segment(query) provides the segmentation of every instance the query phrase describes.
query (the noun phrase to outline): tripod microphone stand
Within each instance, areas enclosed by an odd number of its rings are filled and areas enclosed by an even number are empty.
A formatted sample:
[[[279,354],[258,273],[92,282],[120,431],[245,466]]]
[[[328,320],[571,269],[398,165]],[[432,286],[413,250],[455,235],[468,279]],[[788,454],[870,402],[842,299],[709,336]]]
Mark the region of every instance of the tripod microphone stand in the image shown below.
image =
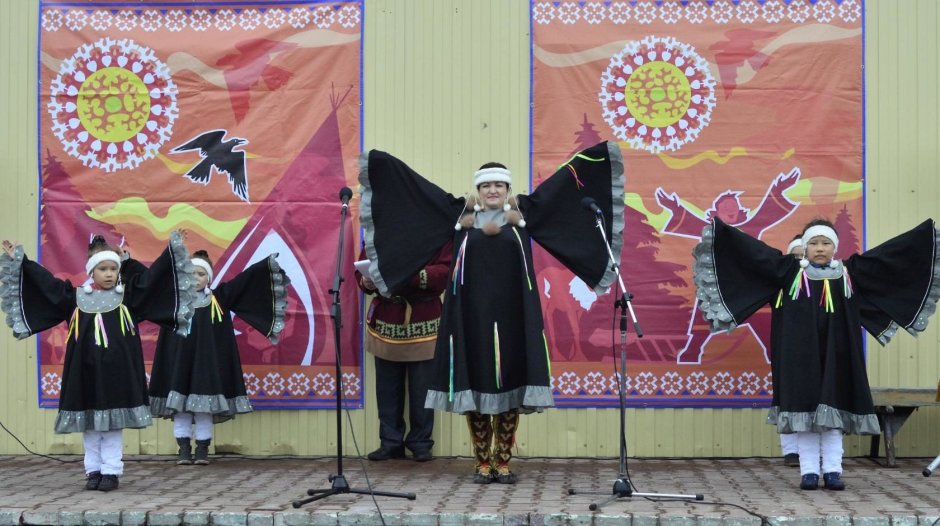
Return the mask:
[[[923,471],[922,473],[924,477],[929,477],[933,472],[935,470],[940,466],[940,455],[938,455]]]
[[[597,228],[600,232],[607,250],[611,267],[616,273],[620,296],[614,303],[615,312],[619,308],[620,332],[620,372],[618,380],[620,427],[619,440],[619,474],[613,485],[612,492],[608,493],[580,490],[572,488],[568,490],[569,495],[584,494],[607,495],[607,498],[592,503],[588,506],[591,511],[599,510],[604,505],[619,498],[638,497],[683,500],[704,500],[703,494],[681,494],[647,493],[636,492],[628,473],[627,466],[625,376],[626,370],[627,314],[628,311],[638,338],[643,338],[643,333],[637,321],[631,302],[633,295],[629,293],[624,284],[619,267],[616,263],[604,228],[602,212],[595,201],[590,198],[583,198],[582,205],[594,213]]]
[[[343,445],[342,406],[343,380],[341,367],[340,336],[340,331],[342,327],[342,320],[340,298],[340,286],[344,280],[342,276],[344,248],[344,239],[348,202],[352,195],[352,191],[347,187],[343,187],[339,193],[342,205],[340,230],[335,271],[332,287],[329,291],[333,296],[331,311],[334,332],[336,377],[337,384],[336,391],[336,435],[337,451],[336,455],[337,473],[329,475],[328,480],[331,484],[331,488],[321,489],[307,489],[308,498],[292,501],[292,507],[298,508],[305,504],[334,495],[347,493],[402,498],[413,500],[417,499],[415,493],[400,493],[375,491],[370,488],[366,489],[351,488],[348,483],[343,472]]]

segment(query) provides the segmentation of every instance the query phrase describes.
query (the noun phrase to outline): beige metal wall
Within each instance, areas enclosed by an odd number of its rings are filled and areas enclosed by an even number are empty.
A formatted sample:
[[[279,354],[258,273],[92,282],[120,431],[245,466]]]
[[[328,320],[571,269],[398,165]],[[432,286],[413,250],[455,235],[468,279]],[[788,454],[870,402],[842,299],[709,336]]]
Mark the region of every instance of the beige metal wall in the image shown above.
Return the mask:
[[[504,161],[516,174],[516,186],[524,189],[527,182],[529,50],[528,1],[517,0],[366,0],[364,56],[365,147],[389,150],[454,194],[470,189],[469,174],[484,161]],[[940,71],[940,45],[935,28],[940,26],[940,4],[932,0],[868,0],[866,9],[868,181],[867,241],[870,247],[929,216],[940,218],[938,175],[940,143],[940,107],[937,100]],[[37,0],[0,0],[0,205],[0,237],[24,240],[28,251],[35,253],[37,216],[36,87]],[[628,440],[632,456],[758,456],[779,454],[777,435],[763,422],[764,410],[661,409],[628,411]],[[37,409],[35,342],[16,342],[7,330],[0,330],[0,421],[36,452],[81,452],[80,436],[51,433],[55,411]],[[335,413],[331,411],[261,411],[217,427],[216,443],[220,450],[260,455],[277,454],[323,455],[335,452]],[[618,415],[615,410],[557,410],[524,418],[517,441],[521,456],[616,456]],[[916,340],[901,334],[886,350],[871,344],[870,375],[874,386],[935,386],[940,373],[940,318],[933,319],[929,330]],[[913,416],[899,437],[901,455],[933,456],[940,452],[940,411],[923,410]],[[351,412],[351,427],[344,415],[346,453],[354,453],[352,430],[363,452],[378,446],[371,359],[367,367],[367,409]],[[163,422],[146,430],[125,432],[126,453],[170,453],[174,448],[170,426]],[[460,418],[438,414],[435,452],[442,455],[467,454],[466,426]],[[22,447],[0,430],[0,454],[23,453]],[[846,439],[847,454],[866,453],[868,440]]]

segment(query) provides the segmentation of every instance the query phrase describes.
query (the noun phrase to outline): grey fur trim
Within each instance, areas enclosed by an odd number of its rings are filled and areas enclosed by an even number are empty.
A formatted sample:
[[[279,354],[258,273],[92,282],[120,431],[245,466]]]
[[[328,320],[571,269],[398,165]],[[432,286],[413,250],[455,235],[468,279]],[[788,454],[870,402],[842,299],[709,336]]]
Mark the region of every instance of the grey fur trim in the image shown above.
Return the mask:
[[[372,192],[368,168],[369,152],[362,152],[359,157],[359,181],[361,185],[360,214],[360,224],[364,232],[363,240],[366,256],[370,261],[369,274],[381,296],[390,297],[388,287],[379,269],[378,258],[374,243],[375,226],[373,221],[371,205]]]
[[[815,412],[791,412],[781,411],[778,406],[771,407],[768,413],[767,424],[776,425],[778,433],[786,434],[801,432],[812,432],[819,433],[836,429],[846,434],[863,435],[877,435],[881,432],[877,416],[873,414],[856,414],[834,408],[820,403]]]
[[[155,417],[170,418],[174,415],[181,412],[198,413],[212,413],[214,423],[219,423],[232,419],[238,414],[248,413],[254,411],[247,396],[240,396],[233,398],[227,398],[222,395],[185,395],[172,390],[166,398],[158,397],[150,397],[150,413]]]
[[[272,326],[267,336],[273,345],[278,343],[279,335],[285,327],[285,313],[287,305],[288,286],[291,284],[290,280],[286,274],[282,273],[280,265],[276,258],[277,254],[273,254],[268,257],[268,263],[271,274],[272,286],[274,301],[273,309],[274,309]]]
[[[931,281],[921,307],[913,319],[904,327],[906,331],[916,337],[918,333],[924,331],[928,323],[928,319],[936,312],[936,305],[940,296],[940,251],[937,250],[940,245],[940,234],[934,224],[933,253],[933,264]]]
[[[896,322],[892,321],[887,328],[878,335],[876,339],[882,346],[886,346],[896,334],[900,327]]]
[[[176,308],[176,333],[184,337],[189,334],[192,318],[195,312],[194,305],[197,293],[194,272],[194,266],[191,262],[188,251],[184,244],[182,239],[177,231],[171,233],[169,244],[170,254],[176,288],[177,303]]]
[[[701,240],[693,249],[693,275],[696,288],[696,294],[700,309],[705,318],[711,322],[711,332],[716,332],[734,329],[738,325],[732,314],[723,301],[717,279],[717,272],[713,250],[714,246],[714,225],[710,224],[704,228]]]
[[[101,431],[108,431],[124,429],[135,429],[147,427],[153,422],[148,406],[142,405],[137,407],[99,410],[71,411],[60,410],[56,417],[54,431],[58,434],[81,432],[88,430]]]
[[[513,409],[518,409],[522,413],[542,412],[545,408],[555,407],[551,391],[548,386],[523,386],[513,390],[500,393],[485,393],[469,390],[454,392],[453,401],[449,401],[449,393],[440,391],[429,390],[426,399],[425,408],[462,414],[469,412],[478,412],[484,414],[501,414]]]
[[[621,253],[623,246],[623,234],[625,226],[624,208],[625,204],[624,196],[625,172],[622,153],[618,144],[612,141],[607,142],[611,171],[612,220],[611,229],[611,250],[614,257],[614,264],[620,265]],[[607,268],[603,276],[593,290],[598,294],[604,294],[616,279],[616,271],[612,268]]]
[[[14,257],[12,258],[4,252],[0,256],[0,295],[0,308],[6,315],[6,324],[13,330],[14,336],[18,339],[28,338],[32,333],[26,321],[23,309],[22,292],[21,286],[22,282],[22,267],[25,255],[22,245],[16,245],[14,252]]]

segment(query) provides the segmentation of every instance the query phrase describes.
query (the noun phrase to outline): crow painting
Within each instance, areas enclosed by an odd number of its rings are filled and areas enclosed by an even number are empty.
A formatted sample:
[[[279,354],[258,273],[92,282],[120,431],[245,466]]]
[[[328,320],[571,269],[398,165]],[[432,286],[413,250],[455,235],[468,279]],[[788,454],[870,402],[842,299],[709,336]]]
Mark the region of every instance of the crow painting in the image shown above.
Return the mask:
[[[211,179],[213,166],[219,172],[226,172],[233,193],[241,199],[249,202],[246,163],[246,156],[244,151],[233,149],[249,142],[245,139],[239,138],[232,138],[223,142],[227,130],[212,130],[201,134],[184,144],[173,149],[173,153],[195,150],[199,150],[202,160],[190,169],[185,175],[190,178],[193,182],[207,185]]]

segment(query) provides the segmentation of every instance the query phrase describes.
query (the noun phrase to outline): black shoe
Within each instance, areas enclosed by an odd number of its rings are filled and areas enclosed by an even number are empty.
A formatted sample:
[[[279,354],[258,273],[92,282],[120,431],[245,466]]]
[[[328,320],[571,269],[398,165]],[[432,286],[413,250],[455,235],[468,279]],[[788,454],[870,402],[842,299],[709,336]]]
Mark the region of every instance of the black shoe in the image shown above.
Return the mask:
[[[425,462],[433,460],[433,455],[430,449],[421,449],[413,451],[412,455],[412,459],[417,462]]]
[[[478,484],[490,484],[494,479],[494,473],[489,472],[488,468],[485,470],[477,470],[474,474],[473,479],[473,483]]]
[[[819,474],[807,474],[802,476],[800,485],[800,489],[805,490],[816,490],[818,487]]]
[[[108,492],[118,488],[119,484],[117,475],[102,475],[100,482],[97,488],[100,491]]]
[[[194,457],[194,464],[199,465],[209,465],[208,454],[208,450],[211,440],[208,439],[204,440],[195,440],[196,445]]]
[[[97,471],[86,474],[85,490],[97,490],[102,479],[101,473]]]
[[[403,447],[389,448],[383,446],[367,455],[368,460],[373,461],[383,461],[393,459],[402,459],[406,458],[404,449]]]
[[[792,467],[800,467],[799,454],[795,453],[790,453],[785,455],[783,460],[785,466]]]
[[[823,475],[825,489],[836,491],[840,491],[844,490],[846,486],[844,482],[841,478],[841,474],[837,472],[830,472]]]
[[[191,441],[190,437],[185,437],[181,438],[175,438],[179,447],[178,454],[177,465],[189,465],[193,464]]]

